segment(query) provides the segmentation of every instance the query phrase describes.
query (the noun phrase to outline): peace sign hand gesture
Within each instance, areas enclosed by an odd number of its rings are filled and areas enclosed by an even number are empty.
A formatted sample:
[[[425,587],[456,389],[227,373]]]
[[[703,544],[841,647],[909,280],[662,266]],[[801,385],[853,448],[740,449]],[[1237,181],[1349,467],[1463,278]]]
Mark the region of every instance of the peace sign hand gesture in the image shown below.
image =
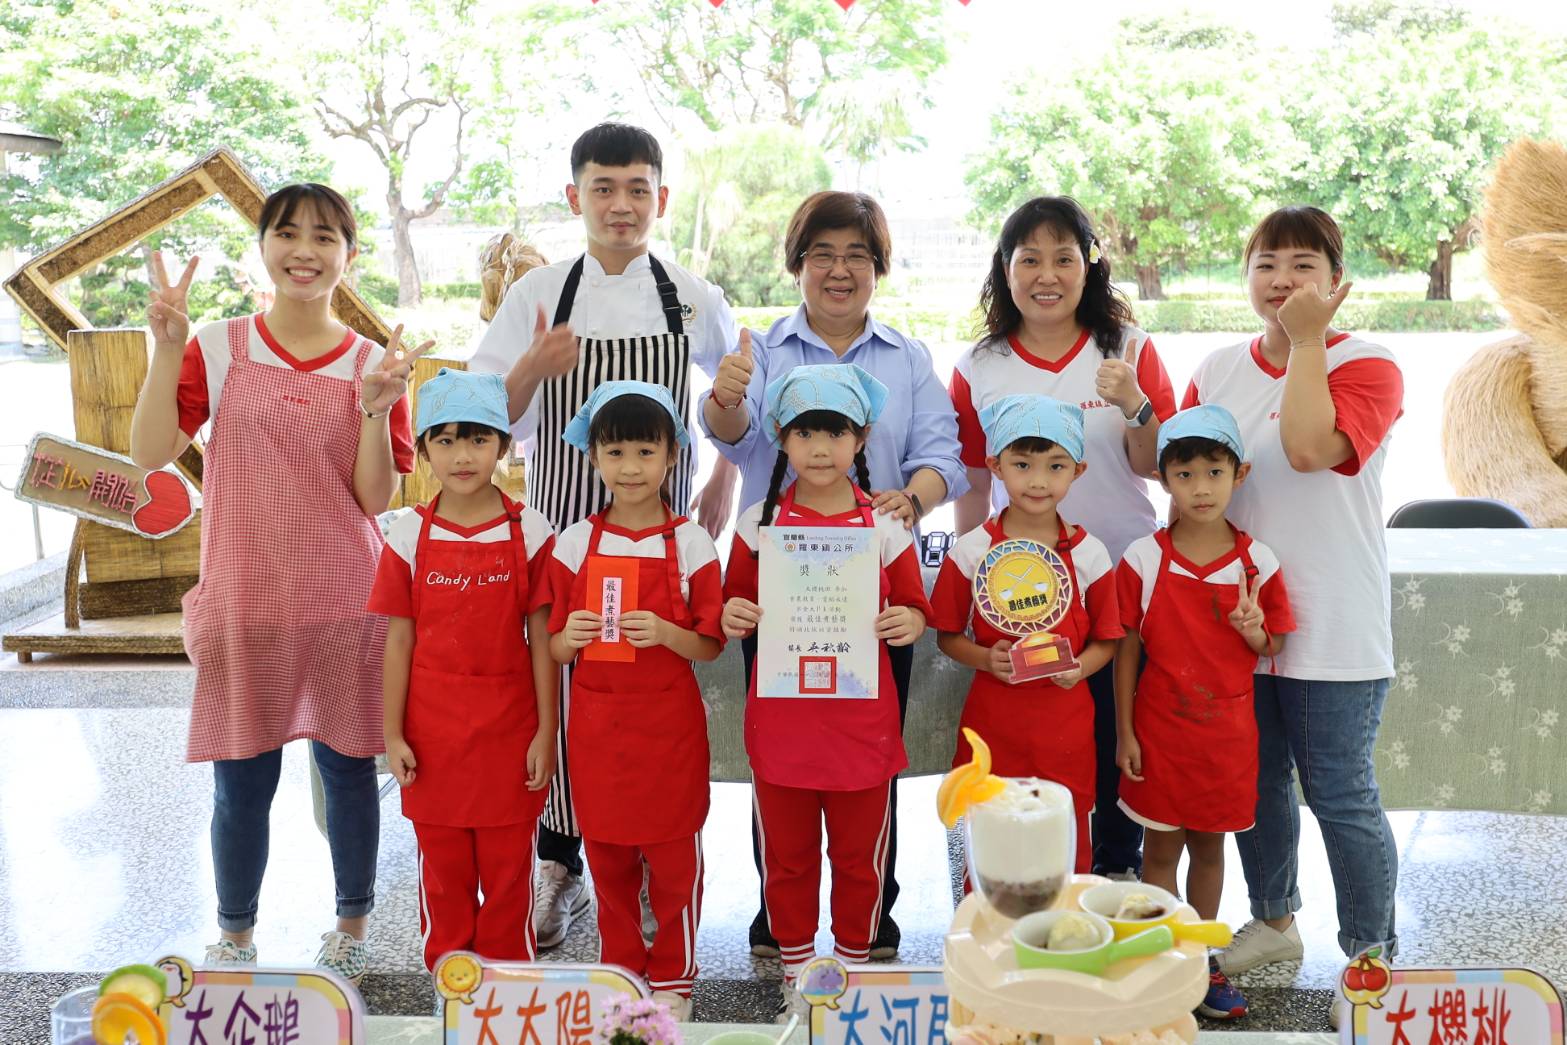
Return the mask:
[[[182,351],[188,340],[190,327],[188,315],[188,291],[199,262],[199,256],[193,256],[186,264],[181,279],[170,286],[161,251],[155,251],[152,258],[153,289],[149,296],[148,320],[157,347],[177,348]]]
[[[428,352],[436,343],[430,339],[411,352],[400,347],[404,327],[400,323],[392,333],[379,364],[364,375],[361,394],[361,407],[367,415],[379,416],[389,412],[395,403],[406,394],[413,361]]]
[[[1244,574],[1238,584],[1239,594],[1237,606],[1228,616],[1229,622],[1244,638],[1261,638],[1264,634],[1264,614],[1258,601],[1262,578],[1258,577],[1247,578]]]

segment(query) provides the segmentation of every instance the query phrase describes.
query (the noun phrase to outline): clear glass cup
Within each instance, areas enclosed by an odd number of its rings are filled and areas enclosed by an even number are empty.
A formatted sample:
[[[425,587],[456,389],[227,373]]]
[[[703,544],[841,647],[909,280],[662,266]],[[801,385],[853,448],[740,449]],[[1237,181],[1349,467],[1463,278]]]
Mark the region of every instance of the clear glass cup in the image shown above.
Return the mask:
[[[73,990],[57,1000],[51,1010],[51,1045],[95,1045],[91,1027],[92,1010],[98,996],[98,985],[91,985]]]
[[[999,914],[1014,919],[1053,907],[1071,876],[1076,862],[1076,822],[1071,792],[1061,784],[1034,778],[1007,778],[1005,790],[997,797],[969,807],[963,820],[969,878],[976,892]]]

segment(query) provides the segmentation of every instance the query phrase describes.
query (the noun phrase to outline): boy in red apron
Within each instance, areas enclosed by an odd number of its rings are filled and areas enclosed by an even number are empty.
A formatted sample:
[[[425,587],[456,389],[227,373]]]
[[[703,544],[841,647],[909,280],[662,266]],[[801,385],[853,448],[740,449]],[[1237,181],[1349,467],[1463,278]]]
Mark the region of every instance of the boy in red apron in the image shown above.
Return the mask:
[[[702,527],[672,512],[665,501],[666,481],[689,437],[669,390],[644,381],[613,381],[597,387],[562,434],[563,440],[588,456],[608,492],[609,505],[563,531],[552,555],[551,653],[561,665],[574,662],[567,748],[576,814],[597,892],[601,961],[623,966],[647,980],[656,997],[668,1003],[679,1021],[689,1017],[689,998],[697,970],[695,943],[700,918],[703,868],[701,832],[709,807],[709,756],[705,711],[690,661],[715,659],[721,651],[722,581],[716,548]],[[651,911],[658,924],[649,943],[643,936],[639,899],[645,863]]]
[[[866,962],[879,927],[890,818],[889,781],[908,765],[900,728],[898,700],[885,645],[911,645],[923,631],[930,612],[911,535],[896,516],[873,513],[864,448],[867,430],[880,414],[887,388],[855,364],[796,366],[768,387],[763,427],[779,450],[766,499],[741,513],[732,546],[725,587],[724,631],[732,639],[752,634],[760,619],[757,559],[760,527],[781,524],[805,527],[864,527],[875,531],[879,547],[881,609],[876,619],[879,665],[878,687],[873,699],[813,698],[758,698],[755,673],[748,684],[745,730],[763,864],[763,890],[770,931],[779,944],[785,975],[783,1011],[799,1011],[804,1007],[794,986],[799,971],[813,956],[817,927],[823,819],[832,871],[832,927],[837,957],[847,962]],[[798,478],[780,490],[790,469]]]
[[[471,950],[493,960],[534,960],[533,837],[554,765],[558,670],[549,656],[546,632],[550,601],[547,567],[554,542],[553,528],[540,513],[511,500],[492,483],[493,471],[510,442],[502,378],[443,369],[419,389],[417,414],[418,447],[442,488],[431,503],[399,518],[391,525],[367,608],[390,618],[385,651],[384,730],[389,766],[401,786],[402,812],[413,822],[419,849],[420,924],[427,969],[452,950]]]
[[[1088,873],[1092,860],[1088,818],[1095,796],[1094,704],[1085,680],[1111,660],[1123,631],[1117,608],[1113,563],[1100,540],[1061,518],[1056,509],[1085,468],[1083,414],[1080,407],[1040,395],[1011,395],[987,405],[978,415],[986,439],[987,467],[1007,487],[1008,507],[956,541],[940,569],[933,597],[939,649],[976,672],[959,722],[990,742],[995,775],[1010,777],[1037,777],[1059,782],[1071,790],[1076,814],[1077,873]],[[1028,539],[1054,548],[1067,567],[1071,596],[1066,616],[1049,630],[1067,639],[1079,667],[1066,674],[1012,683],[1009,650],[1019,636],[1002,633],[973,611],[973,577],[990,548],[1006,539]],[[970,761],[969,745],[959,731],[954,767]]]
[[[1185,896],[1204,919],[1217,918],[1223,879],[1225,833],[1251,829],[1257,802],[1258,738],[1253,708],[1253,678],[1260,657],[1276,657],[1294,623],[1277,556],[1226,521],[1225,510],[1249,471],[1237,423],[1225,408],[1206,404],[1176,413],[1160,430],[1157,450],[1161,481],[1172,498],[1175,522],[1130,545],[1116,575],[1121,618],[1126,631],[1116,658],[1118,764],[1122,770],[1120,807],[1146,828],[1143,879],[1177,894],[1177,869],[1183,848],[1190,854]],[[1213,964],[1209,991],[1198,1011],[1217,1020],[1246,1015],[1246,1000]],[[1144,651],[1148,660],[1139,677],[1136,667]]]

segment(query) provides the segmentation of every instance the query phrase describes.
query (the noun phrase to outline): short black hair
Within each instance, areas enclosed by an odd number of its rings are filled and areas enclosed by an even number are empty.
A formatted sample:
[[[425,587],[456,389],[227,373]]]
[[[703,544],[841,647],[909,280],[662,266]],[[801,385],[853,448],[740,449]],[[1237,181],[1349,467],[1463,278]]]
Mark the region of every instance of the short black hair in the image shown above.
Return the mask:
[[[673,449],[679,445],[673,417],[664,406],[650,397],[636,394],[626,394],[610,399],[594,415],[590,424],[588,439],[590,447],[617,442],[644,442],[663,443]]]
[[[1011,450],[1026,454],[1042,453],[1047,452],[1059,445],[1054,441],[1046,438],[1035,436],[1024,436],[1003,447],[1001,451]]]
[[[458,439],[470,439],[477,435],[488,435],[497,439],[500,445],[499,453],[503,455],[509,450],[512,440],[510,431],[502,431],[481,423],[469,421],[458,421],[430,427],[420,434],[417,441],[418,451],[427,455],[426,441],[431,437],[442,434],[449,434]]]
[[[645,129],[614,121],[597,124],[582,134],[573,144],[570,157],[573,183],[579,181],[583,169],[589,162],[609,167],[623,167],[645,163],[653,168],[655,180],[662,179],[662,150],[656,138]]]
[[[1159,455],[1158,466],[1160,475],[1164,477],[1168,465],[1172,463],[1187,463],[1198,458],[1226,459],[1237,472],[1241,463],[1240,458],[1231,447],[1219,441],[1199,436],[1172,439]]]

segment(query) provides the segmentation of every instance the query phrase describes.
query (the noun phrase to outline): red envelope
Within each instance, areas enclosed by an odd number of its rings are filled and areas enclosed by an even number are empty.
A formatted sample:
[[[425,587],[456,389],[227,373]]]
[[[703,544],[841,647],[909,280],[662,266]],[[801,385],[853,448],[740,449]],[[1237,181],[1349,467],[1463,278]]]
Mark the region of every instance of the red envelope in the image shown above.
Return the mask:
[[[639,561],[628,557],[592,555],[585,561],[587,605],[581,608],[603,615],[605,626],[600,638],[593,641],[583,649],[583,659],[612,662],[634,662],[637,651],[619,630],[619,615],[637,609]]]

